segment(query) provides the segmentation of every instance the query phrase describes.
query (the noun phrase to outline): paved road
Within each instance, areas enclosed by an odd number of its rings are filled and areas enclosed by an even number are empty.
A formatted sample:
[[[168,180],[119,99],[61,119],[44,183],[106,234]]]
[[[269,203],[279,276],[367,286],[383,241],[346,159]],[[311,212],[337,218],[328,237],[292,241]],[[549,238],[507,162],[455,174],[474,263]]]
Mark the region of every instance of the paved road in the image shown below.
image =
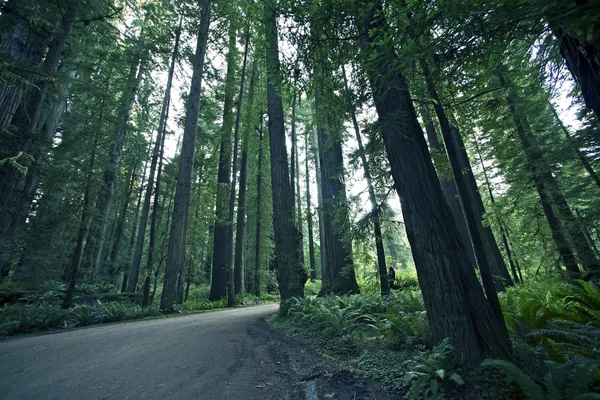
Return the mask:
[[[266,305],[162,319],[101,326],[55,334],[22,338],[0,342],[0,399],[7,399],[234,399],[291,398],[281,386],[286,386],[286,373],[278,374],[283,367],[272,353],[271,345],[256,327],[257,320],[276,312],[278,305]]]

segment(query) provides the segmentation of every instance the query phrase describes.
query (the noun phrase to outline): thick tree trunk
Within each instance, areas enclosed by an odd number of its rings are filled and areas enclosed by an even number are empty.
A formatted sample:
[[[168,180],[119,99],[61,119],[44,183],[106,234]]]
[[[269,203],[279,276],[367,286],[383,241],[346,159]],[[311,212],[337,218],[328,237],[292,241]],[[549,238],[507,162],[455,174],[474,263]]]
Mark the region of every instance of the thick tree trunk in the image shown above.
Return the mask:
[[[567,15],[573,20],[566,23],[573,32],[579,30],[579,32],[592,32],[583,26],[577,27],[572,21],[577,20],[583,24],[588,23],[596,23],[593,18],[587,17],[590,10],[581,9],[585,14],[579,14],[572,8],[568,10],[557,10],[548,14],[555,14],[548,16],[549,24],[559,43],[559,49],[567,67],[571,73],[576,83],[578,83],[587,108],[596,115],[599,122],[600,120],[600,44],[594,42],[594,34],[589,35],[592,41],[586,43],[585,40],[589,40],[588,37],[582,38],[575,37],[577,34],[566,31],[560,21],[563,16]],[[577,2],[570,1],[561,3],[567,6],[575,6]]]
[[[230,193],[228,221],[228,229],[229,257],[228,264],[229,268],[228,275],[228,306],[235,306],[235,296],[242,293],[243,287],[243,266],[241,262],[241,257],[239,264],[234,265],[233,260],[234,245],[233,234],[233,226],[237,178],[238,151],[239,149],[239,133],[242,109],[248,51],[250,39],[250,23],[248,19],[245,36],[245,43],[242,68],[241,72],[240,87],[236,107],[236,113],[234,133],[234,149],[233,153],[232,182]],[[239,256],[242,257],[241,251]]]
[[[525,130],[524,124],[516,109],[517,97],[514,89],[509,86],[501,72],[497,73],[501,86],[508,90],[508,97],[509,109],[522,145],[528,159],[528,167],[531,172],[536,189],[540,198],[540,201],[551,231],[552,237],[556,247],[571,279],[580,279],[581,276],[577,262],[567,241],[565,233],[555,214],[551,204],[551,199],[548,193],[548,179],[553,179],[550,172],[541,170],[541,155],[538,149],[531,143],[531,139]]]
[[[54,134],[56,130],[51,129],[36,135],[43,126],[39,123],[43,117],[43,112],[45,104],[53,86],[53,79],[42,79],[27,92],[24,104],[17,108],[11,123],[16,127],[16,132],[8,134],[3,134],[0,149],[0,160],[9,157],[14,157],[20,154],[29,154],[35,165],[31,167],[31,161],[24,158],[18,160],[24,166],[30,167],[30,175],[26,176],[10,163],[0,166],[0,232],[0,281],[7,276],[10,270],[12,253],[16,238],[22,229],[27,217],[39,177],[39,171],[48,143],[48,133]],[[69,0],[58,31],[51,41],[40,71],[45,76],[55,76],[59,63],[76,14],[76,5]],[[12,92],[8,94],[11,103],[22,95],[6,87],[4,88]],[[8,124],[12,114],[12,110],[8,110],[4,118]],[[38,50],[43,50],[43,47],[33,46]],[[12,108],[12,104],[8,104],[8,108]],[[38,57],[32,54],[33,59]]]
[[[465,246],[465,251],[471,265],[475,268],[477,266],[471,239],[462,207],[454,179],[448,177],[440,176],[439,169],[440,165],[436,165],[440,182],[445,199],[451,210],[455,220],[462,241]],[[427,108],[423,107],[421,112],[425,125],[425,129],[430,148],[433,149],[444,157],[447,157],[445,148],[441,143],[439,139],[432,119]]]
[[[229,39],[227,61],[227,69],[225,81],[225,93],[218,169],[217,182],[217,188],[213,250],[213,265],[211,287],[209,300],[218,300],[227,296],[230,275],[232,243],[230,239],[231,220],[228,206],[231,195],[232,153],[232,134],[234,122],[233,105],[235,90],[236,58],[237,51],[236,46],[236,29],[235,22],[232,16],[229,27]]]
[[[393,178],[401,203],[407,235],[410,242],[420,284],[434,339],[438,342],[447,337],[451,338],[457,359],[467,366],[477,365],[486,357],[511,358],[509,339],[504,321],[498,318],[491,305],[486,299],[466,256],[451,212],[444,199],[410,96],[406,79],[391,65],[398,65],[399,61],[394,49],[388,40],[383,40],[387,28],[381,2],[377,1],[357,0],[358,22],[361,33],[360,45],[366,71],[370,82]]]
[[[371,211],[375,237],[378,271],[380,279],[380,290],[382,295],[388,295],[390,291],[390,284],[387,270],[380,218],[380,211],[376,196],[372,177],[365,150],[363,145],[359,127],[355,112],[354,104],[352,104],[345,69],[342,65],[342,73],[346,90],[349,109],[355,133],[364,174],[368,187],[369,198],[371,205]]]
[[[192,170],[194,161],[202,79],[210,19],[211,0],[203,0],[197,43],[196,53],[194,61],[192,79],[188,98],[186,104],[186,111],[184,132],[175,195],[169,241],[163,289],[160,305],[160,309],[164,311],[171,311],[174,304],[182,303],[183,297],[183,268],[185,264],[186,239],[191,189]]]
[[[244,276],[243,256],[245,236],[245,230],[247,179],[248,153],[248,146],[249,134],[252,129],[251,117],[254,104],[254,96],[256,73],[258,56],[256,53],[253,61],[248,98],[248,111],[245,123],[244,132],[242,140],[242,154],[240,172],[240,176],[236,230],[235,255],[234,266],[235,293],[240,294],[244,285],[242,277]],[[237,109],[242,109],[240,105]]]
[[[485,210],[462,139],[456,128],[451,127],[446,112],[441,104],[433,78],[426,60],[421,58],[420,62],[426,82],[428,92],[434,103],[434,109],[438,118],[446,147],[446,151],[449,158],[460,199],[469,230],[474,251],[488,299],[491,301],[497,315],[501,317],[500,305],[495,302],[496,295],[491,293],[495,286],[496,290],[503,290],[505,285],[513,285],[512,280],[505,265],[490,227],[484,227],[482,221]],[[488,271],[483,270],[489,267],[489,274],[494,282],[486,282]]]
[[[294,222],[294,200],[291,189],[286,146],[283,107],[281,96],[282,81],[279,57],[277,25],[277,12],[274,0],[265,0],[264,6],[267,78],[268,122],[271,157],[271,184],[273,203],[273,215],[275,250],[275,257],[277,268],[277,277],[282,303],[292,297],[304,297],[304,285],[307,279],[307,275],[300,261],[300,247],[299,234]]]
[[[325,247],[321,251],[321,256],[326,258],[325,265],[328,274],[323,274],[323,280],[320,295],[358,293],[359,289],[357,284],[353,265],[351,240],[347,230],[349,223],[347,209],[347,201],[345,188],[343,159],[341,141],[341,132],[335,130],[334,126],[339,126],[323,105],[327,101],[333,101],[334,95],[332,91],[326,89],[329,77],[322,68],[317,74],[315,95],[316,121],[319,137],[319,157],[320,161],[323,203],[324,240]]]

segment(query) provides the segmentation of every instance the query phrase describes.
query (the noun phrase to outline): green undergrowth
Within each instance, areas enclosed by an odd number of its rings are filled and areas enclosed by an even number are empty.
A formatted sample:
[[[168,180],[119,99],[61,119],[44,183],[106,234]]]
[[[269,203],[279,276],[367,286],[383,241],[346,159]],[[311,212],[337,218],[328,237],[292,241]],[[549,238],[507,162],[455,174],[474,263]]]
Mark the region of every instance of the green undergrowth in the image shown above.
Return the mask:
[[[600,358],[600,294],[590,282],[567,283],[556,281],[538,281],[517,285],[500,294],[503,311],[513,342],[515,359],[511,362],[499,360],[486,360],[476,368],[466,369],[455,363],[452,343],[447,339],[436,345],[433,340],[420,291],[412,287],[394,292],[389,296],[365,295],[314,297],[291,300],[282,306],[279,315],[271,322],[289,334],[307,339],[356,373],[378,381],[389,389],[397,391],[408,399],[600,399],[600,376],[598,369]]]
[[[157,304],[160,298],[162,288],[159,287],[155,295],[154,304],[148,307],[141,307],[142,294],[116,293],[116,288],[109,284],[90,284],[82,283],[77,285],[72,307],[66,310],[60,308],[66,292],[66,285],[61,282],[46,282],[35,290],[17,287],[9,283],[0,287],[0,299],[3,305],[0,309],[0,337],[4,337],[53,330],[62,330],[108,323],[135,320],[166,317],[159,309]],[[175,306],[173,315],[190,314],[205,311],[227,308],[227,300],[208,301],[209,285],[192,285],[186,301],[182,304]],[[247,306],[279,302],[279,297],[272,294],[265,294],[261,297],[245,294],[236,299],[236,306]]]

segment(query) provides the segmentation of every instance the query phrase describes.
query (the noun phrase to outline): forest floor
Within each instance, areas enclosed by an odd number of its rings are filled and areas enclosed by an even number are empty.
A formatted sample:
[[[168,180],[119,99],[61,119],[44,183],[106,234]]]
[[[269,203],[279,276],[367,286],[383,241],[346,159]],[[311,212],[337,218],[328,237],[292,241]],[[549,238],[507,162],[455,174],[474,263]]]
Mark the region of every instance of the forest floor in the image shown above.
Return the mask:
[[[0,342],[0,385],[3,399],[50,399],[83,398],[87,400],[102,399],[276,399],[378,399],[385,400],[395,398],[392,394],[384,391],[375,384],[353,376],[317,353],[303,341],[287,336],[267,324],[266,319],[278,309],[276,304],[188,315],[179,317],[100,326],[63,332],[58,334],[26,337]]]

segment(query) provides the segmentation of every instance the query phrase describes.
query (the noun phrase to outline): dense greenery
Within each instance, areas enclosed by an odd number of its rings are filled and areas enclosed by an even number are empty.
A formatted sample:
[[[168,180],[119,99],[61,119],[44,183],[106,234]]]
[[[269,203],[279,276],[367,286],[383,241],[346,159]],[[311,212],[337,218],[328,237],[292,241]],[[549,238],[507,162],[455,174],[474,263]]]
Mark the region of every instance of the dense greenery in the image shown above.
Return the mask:
[[[7,335],[209,309],[280,299],[283,322],[333,350],[358,357],[356,369],[414,397],[490,397],[570,398],[599,389],[595,363],[599,360],[600,204],[600,4],[583,0],[402,0],[236,1],[147,0],[0,1],[0,334]]]
[[[509,289],[500,297],[504,314],[515,346],[515,358],[510,361],[489,359],[473,370],[462,368],[454,356],[451,343],[447,340],[436,345],[433,340],[422,298],[418,289],[406,289],[387,296],[335,296],[294,300],[288,309],[281,313],[274,323],[292,334],[307,338],[360,374],[376,379],[388,388],[399,391],[411,399],[427,398],[480,398],[573,399],[585,395],[590,396],[600,388],[599,362],[600,322],[598,315],[600,295],[591,284],[582,281],[575,285],[553,280],[523,284]]]

